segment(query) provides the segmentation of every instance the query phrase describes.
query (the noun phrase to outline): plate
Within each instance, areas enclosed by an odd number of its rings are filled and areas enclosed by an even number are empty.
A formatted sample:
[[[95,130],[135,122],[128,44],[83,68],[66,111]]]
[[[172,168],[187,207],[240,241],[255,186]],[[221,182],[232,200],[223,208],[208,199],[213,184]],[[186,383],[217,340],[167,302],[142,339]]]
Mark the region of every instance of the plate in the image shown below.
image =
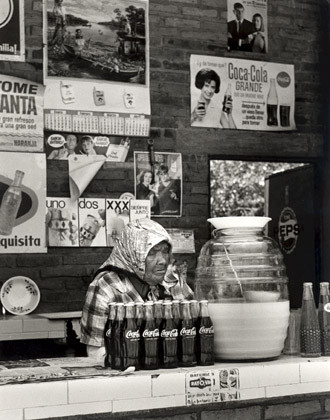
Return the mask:
[[[8,312],[14,315],[25,315],[30,313],[35,310],[39,303],[40,299],[40,293],[39,289],[37,285],[34,281],[27,277],[23,276],[17,276],[9,279],[4,283],[1,289],[0,295],[0,299],[3,306]]]
[[[237,228],[262,228],[272,219],[268,217],[254,216],[229,216],[227,217],[222,217],[210,218],[206,220],[211,223],[216,229]]]

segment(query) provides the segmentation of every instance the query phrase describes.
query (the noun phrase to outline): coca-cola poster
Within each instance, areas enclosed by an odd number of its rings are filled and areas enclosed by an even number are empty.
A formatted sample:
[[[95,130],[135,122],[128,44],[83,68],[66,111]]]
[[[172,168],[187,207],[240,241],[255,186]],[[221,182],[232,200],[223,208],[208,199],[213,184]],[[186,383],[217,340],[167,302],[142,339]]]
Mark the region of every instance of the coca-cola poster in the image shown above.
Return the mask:
[[[228,129],[258,130],[265,131],[290,131],[296,129],[294,117],[295,109],[295,82],[293,65],[221,57],[191,55],[190,61],[191,77],[191,127],[210,127]]]
[[[227,0],[227,21],[228,51],[241,51],[259,53],[268,53],[268,33],[267,10],[267,0],[256,0],[252,1],[248,0],[240,0],[238,3],[237,0]]]
[[[46,198],[46,160],[44,154],[36,153],[22,153],[0,152],[0,253],[6,254],[13,253],[43,253],[47,252],[46,243],[45,220]]]
[[[25,43],[24,20],[24,0],[1,0],[0,15],[0,60],[11,61],[25,61]]]

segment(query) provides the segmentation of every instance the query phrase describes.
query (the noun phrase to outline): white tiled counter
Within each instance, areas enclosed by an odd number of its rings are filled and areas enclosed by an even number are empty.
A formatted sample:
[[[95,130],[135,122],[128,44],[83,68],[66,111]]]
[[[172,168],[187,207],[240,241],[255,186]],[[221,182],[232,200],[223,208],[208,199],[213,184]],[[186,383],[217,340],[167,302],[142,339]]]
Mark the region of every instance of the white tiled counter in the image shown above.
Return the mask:
[[[237,401],[259,400],[303,394],[324,393],[330,392],[330,359],[325,357],[313,359],[283,356],[276,361],[248,363],[218,363],[210,367],[201,367],[151,371],[139,371],[126,376],[108,376],[119,372],[94,367],[89,358],[39,359],[43,366],[32,368],[13,368],[0,370],[0,420],[23,420],[51,418],[102,413],[118,413],[158,409],[201,406],[212,404],[212,408],[230,403],[232,407]],[[254,412],[252,419],[258,418]],[[247,414],[243,420],[250,418]]]

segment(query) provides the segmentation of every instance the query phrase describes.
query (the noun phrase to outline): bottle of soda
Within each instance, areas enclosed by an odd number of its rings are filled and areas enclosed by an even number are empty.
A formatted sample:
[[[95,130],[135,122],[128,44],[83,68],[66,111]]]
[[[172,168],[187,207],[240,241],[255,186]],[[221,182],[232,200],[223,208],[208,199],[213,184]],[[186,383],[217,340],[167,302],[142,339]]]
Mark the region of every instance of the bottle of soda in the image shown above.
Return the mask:
[[[156,300],[158,301],[154,301],[154,313],[155,327],[158,328],[159,332],[160,333],[163,321],[163,300]],[[163,361],[163,349],[160,337],[160,335],[159,334],[158,347],[158,352],[159,364],[162,365]]]
[[[208,300],[200,300],[200,313],[198,325],[197,342],[197,364],[205,366],[214,364],[214,330],[212,321],[209,315],[208,306]]]
[[[157,369],[159,364],[158,365],[159,334],[159,330],[160,329],[156,328],[155,321],[153,315],[153,307],[154,303],[152,301],[144,302],[145,314],[145,326],[142,334],[144,351],[144,362],[143,364],[145,369]]]
[[[112,365],[112,361],[114,354],[114,333],[116,317],[116,304],[117,303],[113,302],[109,304],[109,310],[108,319],[106,323],[105,330],[105,343],[106,353],[104,366],[107,367],[111,367]]]
[[[5,235],[7,236],[11,234],[15,223],[17,214],[22,200],[22,189],[21,191],[22,181],[25,173],[19,170],[16,170],[14,180],[5,192],[2,199],[1,203],[0,212],[0,235]]]
[[[330,301],[329,282],[320,282],[320,290],[318,310],[318,316],[321,333],[321,349],[322,355],[329,356],[330,354]]]
[[[136,302],[135,305],[135,316],[137,327],[139,331],[140,335],[139,352],[139,364],[142,369],[143,367],[144,359],[144,355],[143,340],[141,339],[144,327],[145,320],[144,317],[143,302]]]
[[[178,357],[177,350],[178,330],[174,321],[172,313],[172,301],[164,301],[164,318],[160,332],[162,348],[163,361],[162,366],[165,368],[174,368],[178,367]]]
[[[125,370],[130,366],[134,366],[138,371],[139,367],[139,353],[140,337],[140,333],[136,323],[135,314],[135,305],[133,301],[129,303],[125,304],[125,309],[126,315],[123,330],[123,339],[122,343],[123,353],[123,369]]]
[[[303,296],[302,305],[301,322],[300,329],[301,351],[301,356],[306,357],[317,357],[321,356],[321,336],[318,318],[315,305],[313,292],[312,287],[312,283],[306,282],[308,283],[303,283]]]
[[[124,303],[117,303],[116,306],[117,310],[117,314],[114,329],[114,353],[112,361],[114,362],[111,365],[112,369],[123,370],[123,363],[122,342],[122,338],[124,323],[125,314],[125,310]]]
[[[199,304],[197,300],[191,300],[189,301],[190,305],[190,312],[193,323],[196,328],[196,332],[197,330],[197,326],[199,314]]]
[[[182,306],[182,326],[180,331],[179,340],[179,354],[180,356],[179,365],[185,367],[194,366],[197,364],[196,357],[196,328],[193,324],[190,312],[190,306],[189,301],[185,300],[181,302]]]
[[[180,309],[180,301],[178,300],[173,300],[172,303],[172,313],[174,324],[178,331],[177,348],[177,355],[179,362],[181,359],[181,355],[180,350],[181,352],[180,339],[180,334],[182,323],[182,319]]]
[[[270,126],[277,126],[278,124],[277,112],[278,110],[278,97],[276,88],[275,79],[271,77],[270,82],[270,87],[267,98],[267,125]]]
[[[225,93],[225,94],[223,102],[223,108],[222,108],[225,113],[229,114],[231,112],[231,108],[227,106],[227,101],[231,101],[232,100],[232,96],[231,85],[229,82]]]

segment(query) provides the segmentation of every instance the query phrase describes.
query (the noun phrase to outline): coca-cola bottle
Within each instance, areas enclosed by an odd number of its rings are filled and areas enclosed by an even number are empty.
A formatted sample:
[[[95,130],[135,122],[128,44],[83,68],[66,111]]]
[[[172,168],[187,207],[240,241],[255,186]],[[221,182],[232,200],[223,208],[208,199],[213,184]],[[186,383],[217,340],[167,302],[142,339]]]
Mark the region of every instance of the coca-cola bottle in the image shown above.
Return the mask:
[[[108,319],[106,323],[105,330],[105,346],[106,350],[105,363],[104,362],[105,367],[111,367],[112,365],[112,360],[114,356],[114,335],[116,316],[116,304],[117,303],[113,302],[109,304],[109,310]]]
[[[159,332],[160,333],[163,321],[163,300],[156,300],[158,301],[154,301],[154,307],[153,311],[154,313],[155,327],[158,328]],[[163,349],[161,341],[159,335],[158,346],[158,353],[159,363],[161,366],[163,359]]]
[[[126,314],[125,321],[123,329],[123,338],[122,342],[123,354],[123,369],[126,369],[130,366],[135,366],[136,369],[139,369],[139,355],[140,333],[136,323],[135,314],[135,305],[133,301],[129,303],[125,304],[125,308]]]
[[[277,112],[278,110],[278,97],[276,88],[275,79],[271,77],[270,82],[270,87],[267,98],[267,125],[270,126],[277,126],[278,124]]]
[[[208,306],[208,300],[200,300],[200,313],[198,325],[197,340],[197,363],[200,365],[214,365],[214,333],[213,324],[211,319],[209,315]]]
[[[135,305],[135,316],[137,327],[140,333],[139,354],[139,363],[140,367],[142,367],[144,362],[144,355],[143,340],[141,339],[144,327],[145,319],[144,320],[144,315],[143,302],[136,302]]]
[[[181,352],[181,347],[179,344],[180,338],[180,333],[182,324],[182,320],[180,308],[180,301],[178,300],[173,300],[172,303],[172,313],[174,324],[178,331],[177,350],[177,354],[178,360],[181,360],[181,355],[180,350]]]
[[[189,301],[185,300],[181,302],[182,306],[182,324],[179,336],[179,354],[180,358],[179,361],[179,365],[184,367],[193,366],[197,365],[196,356],[196,328],[193,324],[190,312],[190,306]]]
[[[165,368],[173,368],[178,367],[178,357],[177,350],[178,330],[174,321],[172,313],[172,301],[164,301],[164,317],[160,333],[162,348],[163,361],[162,366]]]
[[[114,329],[114,341],[113,339],[114,347],[114,352],[112,361],[111,366],[114,369],[121,370],[123,369],[123,365],[122,342],[122,338],[124,323],[125,314],[125,310],[124,303],[117,303],[116,306],[117,310],[117,314]]]
[[[320,290],[318,310],[318,316],[321,333],[321,349],[322,355],[329,356],[330,354],[330,304],[329,283],[327,282],[320,282]]]
[[[189,301],[190,305],[190,312],[193,323],[196,328],[196,332],[197,330],[197,326],[199,314],[199,304],[197,300],[191,300]]]
[[[303,283],[303,296],[302,305],[301,322],[300,329],[301,351],[301,356],[308,357],[317,357],[321,356],[321,336],[318,318],[314,301],[314,297],[312,287],[312,283],[306,282],[308,283]]]
[[[158,367],[159,331],[156,327],[153,315],[153,307],[154,303],[152,301],[144,302],[145,314],[145,326],[142,334],[144,351],[144,360],[143,367],[146,369],[157,369]]]
[[[229,107],[228,106],[228,101],[232,101],[232,97],[231,84],[229,83],[226,90],[223,102],[223,106],[222,110],[226,113],[229,114],[231,112],[231,108]]]

